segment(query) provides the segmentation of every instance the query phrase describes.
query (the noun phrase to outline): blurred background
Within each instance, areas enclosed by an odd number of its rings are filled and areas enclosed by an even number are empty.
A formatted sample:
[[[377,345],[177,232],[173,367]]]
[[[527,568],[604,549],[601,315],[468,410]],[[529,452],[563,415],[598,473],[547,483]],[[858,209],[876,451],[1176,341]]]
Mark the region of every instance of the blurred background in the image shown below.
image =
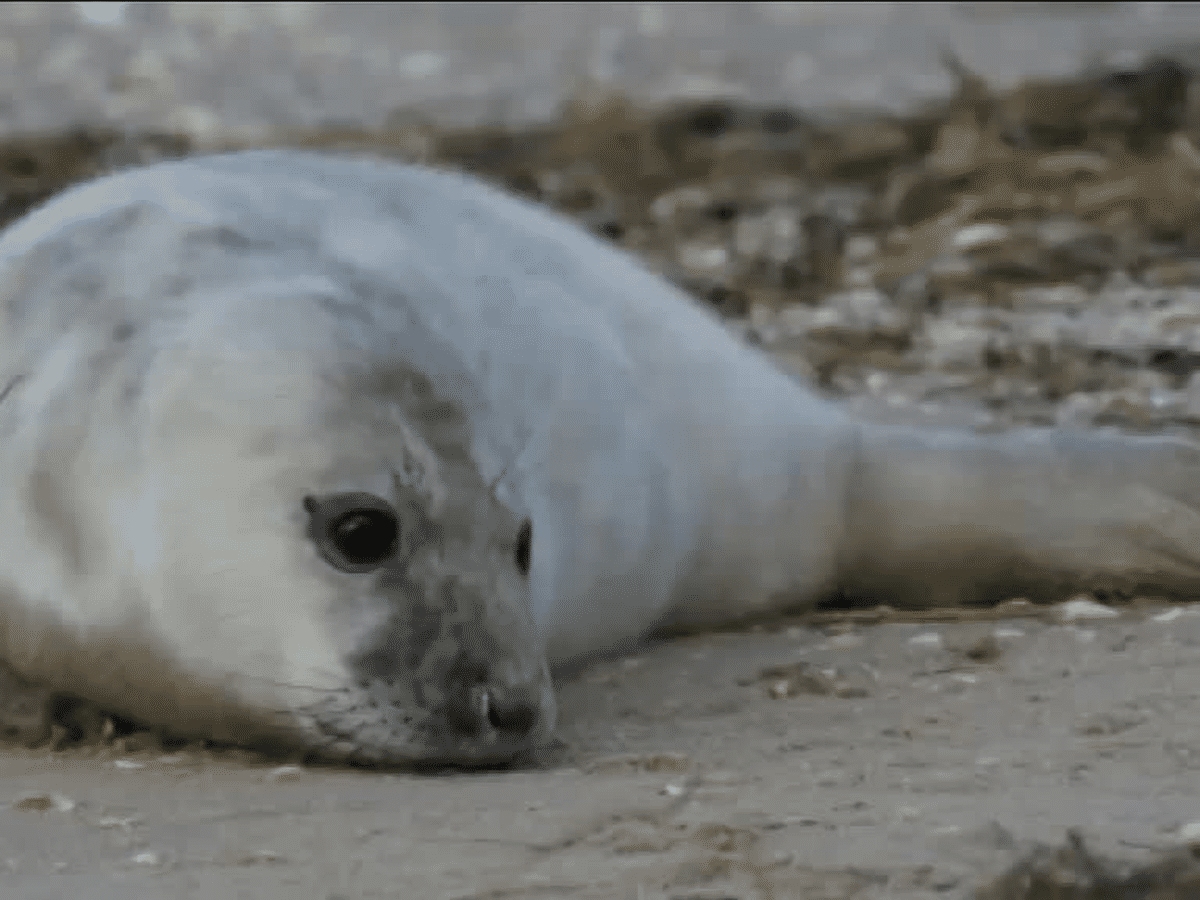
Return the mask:
[[[494,3],[13,3],[0,6],[0,79],[8,86],[0,112],[0,131],[103,122],[181,131],[212,139],[217,131],[253,137],[272,127],[314,127],[334,122],[379,125],[395,108],[420,108],[448,122],[475,123],[485,116],[520,120],[547,118],[582,79],[619,88],[642,98],[718,95],[802,107],[882,105],[894,108],[949,92],[954,86],[938,59],[949,48],[998,87],[1010,87],[1025,77],[1063,76],[1095,64],[1133,65],[1142,55],[1200,38],[1200,9],[1185,3],[609,3]]]

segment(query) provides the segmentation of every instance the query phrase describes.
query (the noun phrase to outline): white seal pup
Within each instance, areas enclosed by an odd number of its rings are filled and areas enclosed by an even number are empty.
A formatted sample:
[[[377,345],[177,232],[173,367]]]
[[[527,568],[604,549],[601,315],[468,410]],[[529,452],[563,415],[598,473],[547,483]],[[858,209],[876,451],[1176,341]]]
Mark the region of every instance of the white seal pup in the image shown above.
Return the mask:
[[[693,629],[807,606],[837,590],[890,603],[972,602],[1101,585],[1187,596],[1200,588],[1200,449],[1183,439],[1030,431],[983,437],[866,425],[792,381],[674,287],[559,216],[463,175],[392,163],[286,151],[260,151],[156,164],[73,187],[0,235],[0,658],[27,680],[183,735],[299,746],[328,757],[384,763],[501,761],[548,740],[555,719],[549,667],[627,645],[655,629]]]

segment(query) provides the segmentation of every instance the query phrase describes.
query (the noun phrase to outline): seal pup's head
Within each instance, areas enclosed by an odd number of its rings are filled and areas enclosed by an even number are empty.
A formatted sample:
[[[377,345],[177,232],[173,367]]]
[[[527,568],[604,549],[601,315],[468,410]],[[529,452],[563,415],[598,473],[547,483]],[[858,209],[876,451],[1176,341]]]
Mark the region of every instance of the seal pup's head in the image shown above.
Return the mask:
[[[462,401],[447,396],[404,360],[346,340],[348,311],[324,298],[291,297],[287,316],[262,326],[276,329],[267,342],[255,326],[266,309],[249,304],[198,318],[162,358],[161,405],[151,418],[158,431],[153,460],[159,527],[167,562],[163,575],[177,621],[208,630],[221,641],[208,658],[224,665],[220,681],[242,691],[241,703],[282,712],[301,741],[321,756],[381,764],[498,762],[548,741],[556,712],[550,675],[530,604],[533,523],[501,500],[472,457],[471,423]]]
[[[454,377],[416,365],[396,350],[396,329],[410,325],[403,303],[379,303],[272,247],[251,246],[224,227],[181,226],[152,208],[126,210],[77,234],[46,240],[11,271],[8,317],[23,370],[4,400],[12,465],[0,501],[19,511],[0,548],[0,652],[21,674],[181,736],[304,748],[320,757],[384,765],[501,763],[550,739],[555,711],[551,680],[529,597],[535,538],[530,520],[501,499],[474,456],[468,385],[456,394]],[[162,245],[154,256],[137,253],[152,236]],[[139,260],[112,277],[113,258]],[[82,290],[85,313],[69,312]]]

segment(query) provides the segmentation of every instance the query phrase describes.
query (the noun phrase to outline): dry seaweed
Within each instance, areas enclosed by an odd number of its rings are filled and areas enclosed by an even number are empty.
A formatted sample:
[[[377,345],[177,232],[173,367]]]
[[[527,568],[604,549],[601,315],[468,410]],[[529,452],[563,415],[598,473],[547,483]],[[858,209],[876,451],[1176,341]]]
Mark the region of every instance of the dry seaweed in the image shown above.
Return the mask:
[[[1193,900],[1200,895],[1200,859],[1188,848],[1161,853],[1151,862],[1136,864],[1105,859],[1089,850],[1080,833],[1072,830],[1063,844],[1057,847],[1039,846],[1023,855],[1013,866],[993,883],[978,890],[974,900]]]

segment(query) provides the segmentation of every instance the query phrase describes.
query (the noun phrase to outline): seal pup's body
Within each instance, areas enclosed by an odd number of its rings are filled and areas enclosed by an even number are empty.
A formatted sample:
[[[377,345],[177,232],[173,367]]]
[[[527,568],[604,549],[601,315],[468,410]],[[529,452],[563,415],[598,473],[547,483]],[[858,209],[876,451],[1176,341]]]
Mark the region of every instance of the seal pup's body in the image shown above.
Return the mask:
[[[154,165],[72,188],[0,236],[0,510],[0,657],[24,677],[185,735],[283,741],[334,756],[383,762],[497,760],[546,740],[554,720],[547,668],[628,645],[654,629],[694,629],[807,606],[838,590],[893,603],[966,602],[1100,585],[1187,596],[1200,587],[1200,449],[1185,440],[1068,433],[938,434],[864,424],[790,380],[679,291],[564,219],[457,173],[284,151],[261,151]]]

